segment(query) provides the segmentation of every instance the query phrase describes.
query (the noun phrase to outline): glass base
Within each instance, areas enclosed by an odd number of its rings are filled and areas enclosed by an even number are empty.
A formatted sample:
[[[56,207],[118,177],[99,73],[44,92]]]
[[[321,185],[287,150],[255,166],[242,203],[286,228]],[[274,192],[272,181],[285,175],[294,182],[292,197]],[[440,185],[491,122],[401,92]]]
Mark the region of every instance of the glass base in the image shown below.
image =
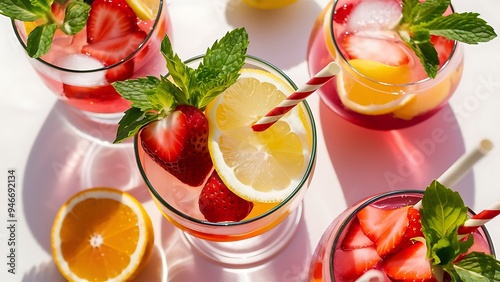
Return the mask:
[[[220,264],[238,266],[261,263],[267,260],[282,250],[289,242],[293,237],[302,217],[303,202],[285,220],[275,227],[267,232],[257,236],[239,241],[229,242],[214,242],[201,239],[181,231],[184,239],[196,250],[208,258]]]

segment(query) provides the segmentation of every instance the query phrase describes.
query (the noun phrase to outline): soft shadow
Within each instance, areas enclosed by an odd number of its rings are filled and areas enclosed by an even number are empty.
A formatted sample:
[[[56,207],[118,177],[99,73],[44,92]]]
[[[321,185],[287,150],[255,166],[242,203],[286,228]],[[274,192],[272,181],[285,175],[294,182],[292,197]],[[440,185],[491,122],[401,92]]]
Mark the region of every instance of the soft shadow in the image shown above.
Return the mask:
[[[60,273],[53,261],[47,261],[37,266],[33,266],[30,270],[23,275],[22,280],[24,282],[36,282],[45,281],[58,282],[62,282],[67,281]]]
[[[192,247],[183,237],[182,232],[165,219],[162,225],[162,244],[167,258],[168,268],[168,281],[205,281],[209,282],[228,281],[239,281],[298,282],[307,280],[308,270],[311,253],[308,233],[303,214],[293,238],[279,253],[263,262],[250,265],[240,266],[230,266],[217,263],[207,258]]]
[[[262,10],[253,8],[245,4],[240,0],[228,0],[225,10],[226,17],[229,24],[235,27],[239,27],[244,26],[249,34],[250,42],[248,53],[269,61],[283,69],[287,69],[297,65],[305,60],[308,40],[315,21],[322,9],[315,1],[305,0],[300,0],[288,6],[279,9],[269,10]]]
[[[112,187],[127,191],[142,202],[150,201],[150,197],[138,171],[134,156],[132,142],[121,144],[111,144],[109,139],[114,133],[113,125],[100,125],[87,122],[67,108],[62,102],[57,102],[39,132],[29,155],[25,173],[22,197],[24,211],[30,231],[46,252],[51,253],[50,240],[51,226],[56,214],[59,209],[72,195],[81,190],[94,187]]]
[[[329,156],[336,172],[345,197],[346,203],[349,206],[361,199],[382,192],[404,189],[425,189],[433,179],[437,179],[444,172],[465,152],[465,147],[463,137],[452,109],[448,106],[426,121],[406,129],[390,131],[377,131],[363,128],[348,122],[331,111],[324,103],[320,100],[320,120]],[[466,203],[474,203],[474,179],[470,172],[456,187],[469,187],[465,189],[457,189]]]

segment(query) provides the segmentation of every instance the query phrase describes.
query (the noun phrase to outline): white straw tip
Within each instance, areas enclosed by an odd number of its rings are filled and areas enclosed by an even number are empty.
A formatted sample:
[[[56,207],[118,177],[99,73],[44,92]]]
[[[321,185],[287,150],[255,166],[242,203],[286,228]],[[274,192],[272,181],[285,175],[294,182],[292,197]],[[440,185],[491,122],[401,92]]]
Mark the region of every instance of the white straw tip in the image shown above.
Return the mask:
[[[480,143],[479,146],[479,150],[484,154],[485,154],[493,149],[493,142],[491,140],[487,139],[483,139]]]
[[[331,62],[324,68],[327,70],[329,74],[333,76],[333,75],[337,75],[341,70],[340,65],[335,62]]]

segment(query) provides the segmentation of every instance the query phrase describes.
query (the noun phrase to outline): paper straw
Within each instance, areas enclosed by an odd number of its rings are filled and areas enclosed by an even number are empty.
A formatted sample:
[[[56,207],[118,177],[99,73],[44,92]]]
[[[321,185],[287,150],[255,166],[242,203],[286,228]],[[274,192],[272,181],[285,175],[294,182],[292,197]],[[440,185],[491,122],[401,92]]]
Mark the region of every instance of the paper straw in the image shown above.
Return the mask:
[[[471,170],[475,163],[476,163],[488,153],[493,147],[493,143],[488,139],[483,139],[474,149],[464,154],[447,169],[437,180],[442,184],[447,187],[452,187],[457,183]],[[415,209],[421,209],[421,201],[417,202],[414,206]]]
[[[356,282],[383,282],[385,279],[384,274],[380,271],[373,269],[371,269],[366,272],[355,281]]]
[[[340,72],[340,66],[334,62],[330,62],[326,67],[321,70],[304,85],[285,99],[285,100],[278,105],[263,117],[257,121],[253,126],[252,124],[252,129],[257,132],[266,130],[268,128],[272,125],[291,109],[310,95],[315,91],[322,86]]]
[[[497,200],[497,202],[488,208],[480,212],[473,216],[465,222],[463,226],[459,227],[458,232],[459,235],[465,235],[470,233],[474,231],[495,217],[500,214],[500,200]]]

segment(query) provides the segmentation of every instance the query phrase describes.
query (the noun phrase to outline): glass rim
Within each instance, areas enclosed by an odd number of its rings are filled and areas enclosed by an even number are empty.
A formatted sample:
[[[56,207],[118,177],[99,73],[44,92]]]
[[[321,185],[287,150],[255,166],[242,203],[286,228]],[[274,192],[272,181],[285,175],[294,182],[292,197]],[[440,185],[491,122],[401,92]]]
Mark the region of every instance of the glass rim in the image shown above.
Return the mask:
[[[327,246],[330,250],[329,262],[330,276],[331,281],[335,281],[334,271],[333,267],[335,251],[335,247],[339,242],[340,236],[360,210],[369,205],[381,199],[392,196],[399,195],[419,195],[423,196],[425,190],[412,189],[407,190],[397,190],[386,192],[380,193],[370,197],[361,203],[343,219],[334,239],[331,246]],[[484,238],[487,243],[492,255],[496,257],[493,242],[489,233],[484,225],[480,227],[480,228],[484,234]],[[471,208],[467,207],[470,214],[474,215],[476,214]]]
[[[126,63],[132,59],[139,51],[143,49],[146,44],[150,39],[157,27],[160,21],[164,9],[163,4],[164,0],[159,0],[159,6],[157,14],[153,24],[150,30],[147,34],[145,38],[134,51],[124,58],[117,62],[111,65],[93,69],[89,69],[79,70],[65,68],[48,62],[44,60],[40,57],[36,58],[29,58],[36,60],[41,63],[47,66],[55,69],[61,71],[73,73],[90,73],[102,71],[111,69]],[[27,47],[22,38],[20,34],[16,25],[16,22],[23,22],[11,18],[11,23],[16,37],[25,51]]]
[[[334,19],[335,13],[335,9],[340,0],[335,0],[329,12],[328,18],[330,24],[328,24],[330,38],[328,38],[333,44],[336,52],[349,67],[353,71],[363,79],[365,79],[373,83],[380,85],[384,87],[407,87],[416,85],[423,84],[430,81],[434,81],[436,78],[433,79],[429,77],[424,78],[420,80],[407,83],[399,84],[388,83],[379,81],[375,79],[369,77],[365,75],[360,72],[350,64],[342,52],[340,52],[340,48],[335,38],[333,26]],[[459,41],[454,41],[453,47],[451,52],[447,60],[437,71],[436,77],[445,69],[447,68],[454,56],[459,45]],[[450,2],[450,6],[452,13],[456,12],[453,6]],[[417,62],[420,63],[420,61]]]
[[[193,217],[180,211],[168,203],[157,191],[149,180],[143,168],[139,154],[138,133],[134,137],[134,153],[139,170],[142,177],[145,182],[148,189],[159,203],[178,216],[189,221],[200,225],[211,226],[224,226],[228,227],[245,225],[269,216],[279,210],[292,200],[304,187],[312,173],[315,164],[317,145],[317,136],[316,127],[312,111],[306,100],[303,100],[302,102],[311,124],[312,137],[311,156],[307,165],[307,167],[302,178],[290,195],[289,195],[281,202],[267,212],[255,217],[237,222],[211,222]],[[246,55],[245,62],[249,61],[259,63],[258,67],[264,67],[269,68],[278,73],[292,86],[294,90],[298,89],[294,82],[280,69],[274,65],[260,58],[250,55]],[[183,62],[188,63],[202,60],[205,55],[198,55]]]

